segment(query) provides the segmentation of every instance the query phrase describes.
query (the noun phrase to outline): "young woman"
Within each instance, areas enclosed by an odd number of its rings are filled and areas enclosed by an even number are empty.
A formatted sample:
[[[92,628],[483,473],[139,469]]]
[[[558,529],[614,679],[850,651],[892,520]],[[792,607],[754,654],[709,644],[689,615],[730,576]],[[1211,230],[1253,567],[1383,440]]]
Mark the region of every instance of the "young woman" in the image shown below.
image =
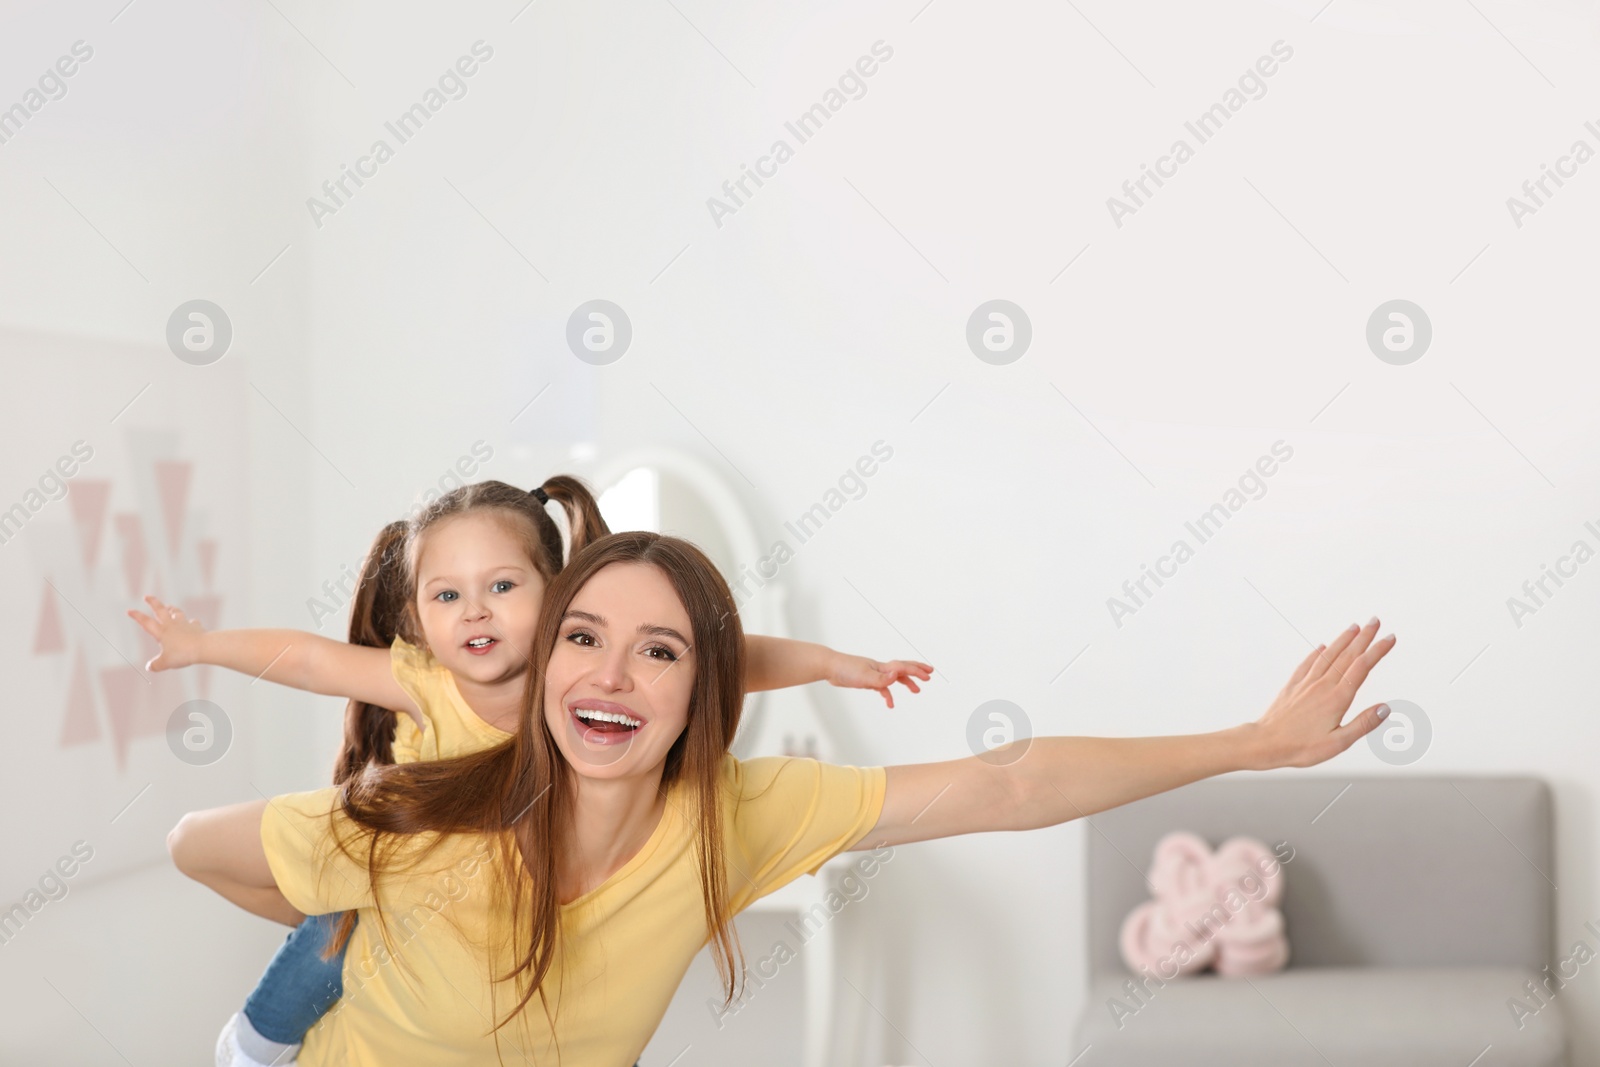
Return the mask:
[[[371,762],[388,764],[461,755],[508,742],[517,724],[529,675],[534,629],[545,587],[562,567],[562,537],[544,505],[556,501],[566,513],[573,552],[609,533],[589,489],[575,477],[555,476],[530,493],[496,480],[476,483],[449,492],[412,520],[387,525],[372,544],[353,595],[349,643],[291,630],[206,630],[176,609],[147,596],[152,613],[128,612],[161,645],[149,668],[174,669],[201,662],[223,666],[294,687],[347,697],[346,730],[333,781],[341,784]],[[218,1061],[232,1067],[290,1063],[305,1033],[342,993],[343,949],[355,915],[305,918],[275,893],[265,895],[208,876],[204,858],[177,852],[180,867],[249,911],[295,926],[252,993],[219,1038]],[[763,690],[827,680],[839,685],[876,689],[893,708],[890,685],[898,681],[914,691],[932,670],[925,663],[881,663],[807,643],[751,635],[746,640],[746,689]]]
[[[343,786],[237,806],[225,819],[175,829],[174,849],[201,848],[226,877],[303,912],[360,909],[343,1001],[307,1036],[302,1064],[488,1064],[502,1057],[600,1067],[632,1064],[646,1044],[695,953],[710,942],[729,1002],[738,992],[744,966],[731,921],[736,912],[839,853],[968,833],[1048,827],[1226,771],[1320,764],[1379,725],[1381,704],[1340,725],[1358,688],[1395,639],[1374,642],[1377,619],[1310,652],[1259,720],[1214,733],[1150,738],[1034,737],[1022,757],[1008,764],[976,757],[919,765],[860,768],[778,756],[739,761],[727,751],[740,718],[743,645],[729,588],[704,556],[685,542],[642,532],[603,537],[574,557],[548,588],[533,643],[533,679],[512,740],[453,760],[368,768]]]

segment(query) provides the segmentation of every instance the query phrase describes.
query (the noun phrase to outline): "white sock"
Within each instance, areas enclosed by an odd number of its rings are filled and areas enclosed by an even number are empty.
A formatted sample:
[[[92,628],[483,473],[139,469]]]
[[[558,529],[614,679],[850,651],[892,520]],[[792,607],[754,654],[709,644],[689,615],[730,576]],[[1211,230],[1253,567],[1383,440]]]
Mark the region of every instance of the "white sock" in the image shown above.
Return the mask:
[[[216,1067],[293,1067],[300,1047],[299,1043],[287,1045],[269,1040],[257,1032],[243,1013],[235,1013],[219,1036],[216,1051]]]

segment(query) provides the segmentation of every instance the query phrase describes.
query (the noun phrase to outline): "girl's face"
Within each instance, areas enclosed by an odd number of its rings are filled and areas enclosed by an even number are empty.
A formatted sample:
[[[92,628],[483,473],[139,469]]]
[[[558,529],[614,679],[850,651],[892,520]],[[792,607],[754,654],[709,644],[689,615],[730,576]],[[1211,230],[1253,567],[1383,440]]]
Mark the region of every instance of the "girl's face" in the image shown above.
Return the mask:
[[[520,541],[507,530],[504,521],[483,512],[471,512],[444,521],[426,532],[418,563],[416,608],[424,640],[436,659],[455,675],[487,686],[523,677],[532,665],[529,656],[545,582]]]
[[[666,575],[654,565],[614,562],[595,573],[575,595],[563,619],[547,670],[544,698],[544,718],[567,762],[582,776],[611,779],[659,772],[671,748],[686,727],[696,672],[690,619]]]

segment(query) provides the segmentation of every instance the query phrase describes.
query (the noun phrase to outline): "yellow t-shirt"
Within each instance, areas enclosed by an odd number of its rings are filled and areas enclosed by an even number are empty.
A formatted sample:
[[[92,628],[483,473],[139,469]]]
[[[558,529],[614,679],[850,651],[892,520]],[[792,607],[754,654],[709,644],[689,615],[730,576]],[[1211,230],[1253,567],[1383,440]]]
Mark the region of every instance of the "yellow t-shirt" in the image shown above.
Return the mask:
[[[345,959],[343,997],[307,1036],[299,1060],[302,1067],[354,1064],[498,1065],[492,1028],[516,1002],[511,983],[490,983],[490,966],[505,969],[504,948],[491,959],[490,945],[503,946],[511,905],[502,898],[497,841],[481,835],[449,835],[418,869],[385,878],[379,886],[391,937],[383,944],[366,867],[333,846],[334,834],[348,832],[350,823],[338,809],[337,788],[275,797],[264,813],[261,832],[272,874],[289,902],[308,915],[357,908],[361,916]],[[556,1028],[553,1035],[537,996],[499,1035],[505,1063],[555,1063],[554,1036],[568,1067],[629,1067],[647,1045],[693,958],[707,940],[688,792],[680,785],[670,790],[661,820],[641,850],[604,883],[562,908],[565,974],[558,987],[554,969],[545,986]],[[765,757],[741,761],[730,755],[724,758],[724,831],[730,896],[735,913],[856,844],[878,822],[885,794],[885,768],[831,765],[804,758]],[[439,835],[408,838],[406,849],[418,848]]]
[[[396,636],[391,646],[391,670],[394,678],[416,703],[428,725],[426,730],[421,729],[409,714],[398,714],[393,747],[394,761],[398,763],[449,758],[492,747],[508,740],[512,735],[484,721],[470,707],[460,693],[453,675],[428,652]]]

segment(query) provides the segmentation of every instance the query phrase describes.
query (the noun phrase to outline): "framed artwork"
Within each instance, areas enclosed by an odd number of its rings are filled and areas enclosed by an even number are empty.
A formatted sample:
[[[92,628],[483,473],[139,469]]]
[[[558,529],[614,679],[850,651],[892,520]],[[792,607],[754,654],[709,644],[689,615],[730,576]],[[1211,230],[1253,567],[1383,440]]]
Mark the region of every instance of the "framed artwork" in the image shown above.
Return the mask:
[[[242,799],[249,792],[243,754],[235,747],[246,680],[209,667],[153,672],[144,668],[157,646],[125,613],[150,593],[211,627],[243,624],[244,567],[249,526],[246,368],[236,360],[203,367],[181,364],[161,349],[83,338],[0,331],[0,347],[13,400],[0,467],[0,586],[10,607],[0,624],[8,680],[7,744],[0,746],[0,820],[7,846],[0,867],[0,920],[9,908],[15,922],[0,925],[0,936],[16,936],[18,903],[32,914],[56,892],[166,858],[164,836],[179,811]]]

